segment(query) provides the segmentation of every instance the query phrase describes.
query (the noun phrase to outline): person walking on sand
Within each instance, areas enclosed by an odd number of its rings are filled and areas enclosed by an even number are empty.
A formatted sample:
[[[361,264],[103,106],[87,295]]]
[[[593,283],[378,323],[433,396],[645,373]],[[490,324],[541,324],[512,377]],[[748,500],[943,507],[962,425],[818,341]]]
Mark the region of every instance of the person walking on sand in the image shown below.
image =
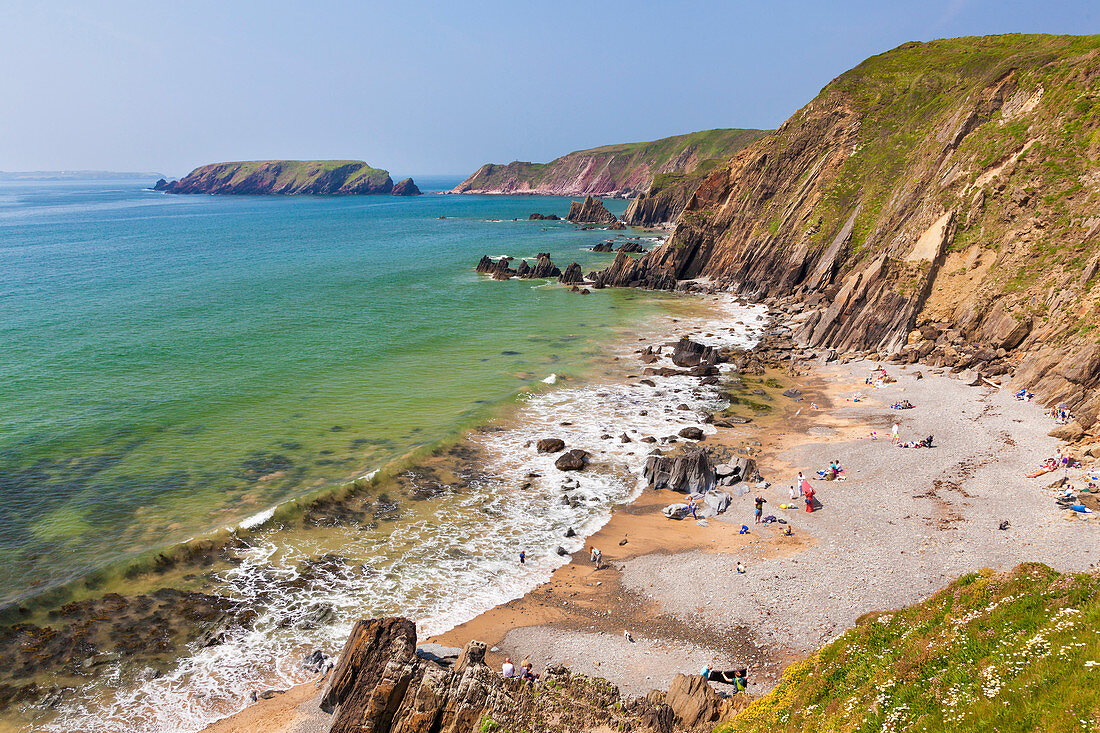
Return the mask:
[[[693,519],[698,520],[698,517],[696,512],[697,506],[696,500],[693,495],[689,497],[689,503],[688,505],[693,518]]]
[[[520,564],[525,564],[525,561],[526,555],[525,551],[521,550],[519,554],[519,560]]]
[[[815,492],[814,492],[813,488],[808,486],[804,491],[806,510],[807,513],[812,513],[813,511],[814,496]]]
[[[594,564],[597,571],[601,568],[602,560],[602,552],[593,546],[590,546],[590,559]]]
[[[766,501],[762,496],[755,497],[754,524],[758,524],[761,523],[763,506],[766,502]]]
[[[894,446],[900,444],[899,423],[894,422],[891,429],[891,442]]]

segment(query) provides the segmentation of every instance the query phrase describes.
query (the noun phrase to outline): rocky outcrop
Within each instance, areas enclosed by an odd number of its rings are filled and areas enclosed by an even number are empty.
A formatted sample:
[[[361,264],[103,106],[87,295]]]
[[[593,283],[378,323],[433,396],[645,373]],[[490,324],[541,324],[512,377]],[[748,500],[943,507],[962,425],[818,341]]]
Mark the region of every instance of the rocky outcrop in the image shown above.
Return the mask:
[[[870,59],[837,78],[779,128],[712,171],[691,194],[668,242],[635,262],[620,253],[612,265],[592,278],[600,285],[674,289],[700,280],[708,287],[727,287],[754,299],[778,298],[804,307],[793,339],[801,345],[951,363],[1015,367],[1014,382],[1031,388],[1049,404],[1065,402],[1087,430],[1093,430],[1100,408],[1100,364],[1092,358],[1100,309],[1100,289],[1091,284],[1100,268],[1100,186],[1089,124],[1079,115],[1094,102],[1080,91],[1082,80],[1100,78],[1100,39],[1093,37],[992,36],[908,44]],[[929,325],[949,334],[929,339],[919,331]],[[922,87],[915,78],[937,80]]]
[[[157,180],[153,187],[153,190],[158,191],[165,191],[168,186],[168,181],[163,178]]]
[[[507,280],[518,275],[518,271],[509,267],[510,257],[502,257],[498,260],[494,261],[487,256],[483,256],[475,268],[478,273],[490,275],[494,280]]]
[[[626,242],[619,246],[618,251],[629,253],[643,254],[647,251],[641,243],[633,242]]]
[[[387,171],[373,168],[361,161],[305,161],[271,160],[211,164],[199,167],[182,179],[165,184],[156,190],[179,194],[286,195],[361,195],[378,194],[415,195],[421,193],[411,178],[402,181],[395,187]]]
[[[569,222],[580,223],[610,224],[616,221],[615,217],[609,212],[601,201],[589,196],[582,202],[572,201],[569,213],[566,218]]]
[[[565,444],[563,440],[559,438],[543,438],[538,441],[536,447],[538,453],[556,453],[565,450]]]
[[[532,213],[529,217],[529,221],[536,221],[545,220],[558,221],[562,218],[555,214],[545,215],[538,213]]]
[[[591,248],[591,251],[596,252],[610,252],[614,251],[614,244],[609,241],[607,242],[602,242],[595,245]]]
[[[716,476],[713,465],[705,451],[693,447],[670,455],[663,455],[658,452],[648,455],[643,471],[643,476],[647,482],[647,489],[667,489],[687,493],[702,493],[714,488]]]
[[[699,677],[677,676],[669,693],[653,693],[650,699],[623,698],[615,687],[603,680],[585,678],[559,666],[547,667],[539,684],[532,684],[516,678],[504,679],[485,664],[485,644],[471,640],[453,663],[432,654],[418,654],[415,625],[405,618],[377,618],[356,622],[322,696],[321,709],[332,714],[331,733],[475,733],[506,730],[548,733],[566,730],[623,730],[674,733],[709,730],[732,713],[733,703],[723,700]]]
[[[632,199],[621,219],[630,226],[653,226],[675,222],[686,206],[694,192],[706,177],[706,172],[698,171],[694,173],[668,174],[657,176],[645,192]]]
[[[421,195],[421,192],[414,182],[412,178],[406,178],[394,185],[390,193],[393,195],[402,196]]]
[[[495,261],[487,256],[482,257],[475,269],[479,273],[489,275],[497,280],[505,280],[517,277],[524,279],[547,279],[562,276],[561,270],[552,263],[549,253],[538,253],[534,266],[528,264],[526,259],[520,261],[518,267],[514,269],[510,267],[511,257],[503,257]],[[579,273],[579,264],[576,269]]]
[[[576,284],[584,282],[584,277],[580,265],[573,261],[559,277],[559,282],[565,284]]]
[[[648,188],[655,176],[707,169],[717,161],[725,159],[766,133],[758,130],[727,129],[698,132],[648,142],[611,145],[570,153],[545,164],[516,161],[506,165],[486,164],[453,189],[453,193],[498,194],[512,194],[523,193],[562,196],[631,196]]]

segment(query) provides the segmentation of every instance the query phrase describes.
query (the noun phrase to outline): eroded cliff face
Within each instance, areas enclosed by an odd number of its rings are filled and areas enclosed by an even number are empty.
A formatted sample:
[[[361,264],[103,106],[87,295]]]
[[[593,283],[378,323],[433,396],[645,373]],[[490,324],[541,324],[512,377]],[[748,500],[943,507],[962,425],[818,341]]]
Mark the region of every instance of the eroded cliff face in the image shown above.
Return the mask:
[[[796,335],[807,345],[876,352],[951,366],[972,360],[959,355],[967,347],[987,347],[1013,362],[1017,383],[1033,387],[1049,402],[1067,402],[1086,428],[1095,424],[1100,405],[1100,288],[1094,287],[1100,259],[1100,38],[1014,35],[907,44],[869,60],[835,80],[774,133],[745,149],[707,177],[691,196],[668,242],[636,263],[621,257],[599,277],[604,284],[668,288],[698,277],[756,297],[795,298],[811,308]]]
[[[453,193],[496,194],[529,194],[571,196],[630,196],[647,190],[655,176],[663,174],[688,173],[712,167],[717,161],[726,159],[736,151],[764,135],[765,131],[746,129],[721,129],[686,134],[648,142],[613,145],[573,152],[546,163],[514,162],[507,164],[486,164],[455,188]]]
[[[395,187],[387,171],[370,167],[362,161],[245,161],[201,166],[182,179],[172,182],[157,181],[155,190],[181,194],[288,195],[304,194],[317,195],[366,195],[377,194],[416,195],[421,193],[411,178],[403,180]]]
[[[659,733],[709,731],[747,701],[722,699],[700,676],[678,676],[667,693],[654,693],[642,699],[622,698],[617,688],[603,680],[573,674],[563,667],[548,667],[537,685],[514,678],[506,680],[485,664],[485,644],[471,640],[455,660],[441,660],[418,654],[415,625],[407,619],[394,617],[359,621],[351,632],[322,697],[321,709],[333,714],[331,733],[468,733],[509,730],[536,733],[626,730]]]

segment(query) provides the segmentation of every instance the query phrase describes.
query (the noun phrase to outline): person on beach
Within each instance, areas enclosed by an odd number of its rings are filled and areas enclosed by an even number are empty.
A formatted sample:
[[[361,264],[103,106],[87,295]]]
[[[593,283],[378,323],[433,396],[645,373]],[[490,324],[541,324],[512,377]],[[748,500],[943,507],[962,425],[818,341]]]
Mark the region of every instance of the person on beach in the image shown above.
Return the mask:
[[[759,496],[755,498],[754,523],[758,524],[761,522],[763,506],[767,501],[762,497]]]
[[[525,551],[521,550],[519,554],[519,560],[520,564],[525,564],[525,561],[526,555]]]
[[[504,663],[502,665],[502,669],[501,673],[503,678],[507,679],[515,677],[515,668],[511,661],[510,657],[505,657]]]
[[[521,669],[522,671],[520,675],[523,680],[534,682],[539,679],[540,675],[533,673],[533,666],[529,658],[525,658],[521,664]]]
[[[601,569],[602,559],[602,552],[593,546],[590,546],[590,558],[594,565],[596,570]]]
[[[802,472],[799,472],[796,481],[795,486],[797,494],[792,496],[792,499],[795,499],[803,495],[804,490],[807,483],[805,478]]]
[[[806,510],[807,513],[812,513],[813,511],[814,495],[815,493],[812,487],[807,487],[804,491]]]
[[[900,444],[899,423],[894,422],[891,429],[891,443],[895,445]]]
[[[693,495],[689,497],[689,503],[688,505],[692,515],[693,519],[698,520],[698,517],[696,512],[697,506],[696,500]]]
[[[808,492],[812,492],[812,488],[807,480],[800,471],[799,476],[799,481],[798,485],[800,490],[801,495],[805,496]]]
[[[794,485],[789,487],[789,496],[790,500],[794,501],[798,499],[801,495],[801,490]]]

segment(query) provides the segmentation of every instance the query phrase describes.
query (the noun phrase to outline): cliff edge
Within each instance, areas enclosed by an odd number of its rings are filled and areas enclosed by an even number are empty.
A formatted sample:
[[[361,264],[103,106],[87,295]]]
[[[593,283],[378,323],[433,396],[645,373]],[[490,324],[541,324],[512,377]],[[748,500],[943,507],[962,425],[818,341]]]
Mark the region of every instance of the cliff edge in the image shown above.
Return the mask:
[[[179,181],[167,182],[162,179],[154,186],[155,190],[181,194],[280,195],[364,195],[377,194],[416,195],[421,193],[411,178],[403,180],[395,186],[387,171],[371,167],[362,161],[302,161],[273,160],[219,163],[200,166]]]
[[[692,193],[669,241],[637,262],[623,255],[597,277],[601,284],[669,288],[699,278],[759,298],[793,298],[806,308],[796,337],[809,346],[861,351],[994,375],[1013,370],[1017,384],[1035,389],[1049,404],[1066,403],[1077,419],[1072,440],[1097,424],[1100,395],[1100,288],[1095,288],[1100,259],[1100,36],[1005,35],[909,43],[867,60],[834,80],[779,128],[716,168]]]

